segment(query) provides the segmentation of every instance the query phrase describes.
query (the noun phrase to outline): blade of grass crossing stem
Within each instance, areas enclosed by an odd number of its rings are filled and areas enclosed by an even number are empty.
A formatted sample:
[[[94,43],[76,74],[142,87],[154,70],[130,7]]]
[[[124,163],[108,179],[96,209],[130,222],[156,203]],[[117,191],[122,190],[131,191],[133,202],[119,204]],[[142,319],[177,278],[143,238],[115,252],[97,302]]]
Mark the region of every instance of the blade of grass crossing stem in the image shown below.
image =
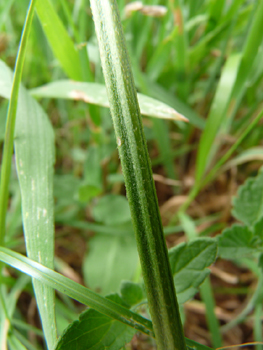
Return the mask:
[[[201,298],[205,304],[206,312],[206,318],[208,326],[211,336],[212,344],[214,348],[218,348],[222,346],[222,339],[219,326],[219,322],[215,314],[215,303],[211,285],[210,280],[210,276],[208,276],[200,287]]]
[[[221,76],[214,99],[211,106],[209,114],[204,131],[202,134],[198,150],[197,160],[196,177],[197,182],[200,181],[209,163],[209,157],[211,153],[211,149],[216,137],[221,124],[224,119],[226,114],[226,110],[229,104],[230,98],[232,91],[236,78],[237,71],[240,60],[240,55],[234,55],[230,56],[226,63]]]
[[[18,253],[6,248],[0,247],[0,260],[7,264],[40,281],[76,300],[83,304],[91,307],[105,315],[117,320],[154,338],[154,335],[151,321],[110,300],[105,298],[100,295],[64,276]],[[211,349],[198,343],[189,339],[185,338],[186,342],[188,346],[195,346],[196,350],[211,350]]]
[[[56,57],[59,61],[64,70],[70,78],[78,81],[82,81],[82,75],[79,56],[77,51],[72,41],[62,23],[55,11],[52,4],[49,0],[38,0],[36,4],[36,8],[38,16],[46,36],[53,51]]]
[[[186,349],[181,321],[167,252],[152,175],[149,157],[147,150],[136,93],[125,42],[117,5],[114,0],[109,0],[102,1],[92,0],[91,5],[96,32],[98,38],[101,58],[107,90],[111,108],[111,112],[127,191],[133,222],[146,290],[156,338],[158,350]]]
[[[154,336],[151,321],[148,320],[124,307],[109,300],[99,295],[85,287],[62,275],[18,253],[12,251],[6,248],[0,248],[0,260],[27,274],[45,284],[67,295],[85,305],[89,306],[106,315],[132,327],[150,336]]]

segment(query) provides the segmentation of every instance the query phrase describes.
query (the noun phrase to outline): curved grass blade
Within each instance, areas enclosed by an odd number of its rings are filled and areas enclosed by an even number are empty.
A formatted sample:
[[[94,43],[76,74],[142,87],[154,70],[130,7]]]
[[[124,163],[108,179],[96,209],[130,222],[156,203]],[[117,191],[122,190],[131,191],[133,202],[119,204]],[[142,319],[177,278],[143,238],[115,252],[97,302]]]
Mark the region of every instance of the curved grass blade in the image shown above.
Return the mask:
[[[109,108],[110,106],[105,85],[94,83],[89,83],[75,82],[67,80],[62,80],[50,83],[40,87],[33,89],[30,91],[33,96],[38,97],[60,98],[64,99],[81,100],[85,102]],[[183,116],[174,109],[163,103],[145,95],[138,93],[138,98],[141,114],[158,118],[188,121]]]
[[[0,260],[7,264],[40,281],[78,301],[85,305],[89,306],[105,315],[117,320],[139,331],[152,337],[154,337],[154,335],[151,321],[115,303],[110,300],[103,297],[85,287],[38,263],[22,255],[4,247],[0,247]],[[211,350],[211,349],[185,337],[186,342],[189,347],[195,347],[195,350]]]
[[[36,262],[6,248],[0,247],[0,260],[27,274],[43,283],[77,300],[85,305],[89,306],[102,313],[134,328],[150,336],[154,336],[152,325],[150,321],[111,301],[99,295],[85,287]]]
[[[93,0],[91,4],[96,31],[99,43],[100,53],[111,110],[124,177],[136,235],[137,243],[150,310],[152,316],[158,350],[171,349],[182,350],[186,348],[180,317],[167,250],[164,238],[162,225],[152,175],[149,157],[147,150],[136,93],[129,60],[116,2],[112,0],[99,1]]]

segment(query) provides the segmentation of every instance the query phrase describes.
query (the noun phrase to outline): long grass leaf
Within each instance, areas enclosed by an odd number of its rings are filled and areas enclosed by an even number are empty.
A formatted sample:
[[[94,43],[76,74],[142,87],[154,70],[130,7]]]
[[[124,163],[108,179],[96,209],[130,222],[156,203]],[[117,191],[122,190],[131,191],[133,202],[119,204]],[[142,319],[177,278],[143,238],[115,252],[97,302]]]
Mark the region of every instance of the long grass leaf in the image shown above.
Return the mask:
[[[3,245],[5,232],[5,219],[6,215],[9,191],[9,182],[11,169],[11,165],[13,150],[13,143],[17,109],[19,90],[22,74],[25,57],[26,50],[26,46],[29,35],[33,17],[36,0],[32,0],[30,3],[27,14],[19,48],[16,61],[14,76],[8,112],[5,135],[1,173],[0,194],[0,245]]]
[[[253,64],[257,57],[258,52],[261,45],[263,41],[262,35],[263,29],[263,2],[261,1],[255,3],[254,11],[252,12],[250,20],[251,24],[243,48],[241,60],[238,71],[237,76],[231,97],[230,103],[231,107],[228,111],[226,121],[227,119],[227,123],[225,123],[221,129],[221,133],[227,133],[231,127],[232,122],[238,108],[246,91],[248,86],[247,84],[249,80],[251,72],[253,72]]]
[[[81,100],[88,103],[110,108],[106,88],[104,85],[96,83],[88,83],[74,82],[67,80],[62,80],[55,82],[30,90],[31,94],[36,97],[62,98],[64,99]],[[163,119],[180,120],[186,121],[182,115],[168,105],[145,95],[138,93],[138,99],[141,113],[146,116],[150,116]]]
[[[82,75],[80,62],[79,55],[72,41],[62,23],[60,19],[56,13],[52,4],[49,0],[38,0],[36,6],[37,13],[45,34],[54,53],[54,54],[69,77],[75,80],[82,80]]]
[[[25,90],[22,85],[20,89],[17,110],[17,117],[15,131],[15,145],[16,163],[22,199],[22,214],[27,253],[29,257],[53,269],[54,249],[54,234],[53,203],[53,182],[54,146],[54,136],[52,127],[47,116],[35,100]],[[37,301],[47,342],[50,350],[54,347],[56,340],[56,329],[54,305],[54,294],[53,290],[37,281],[33,281]],[[0,85],[0,95],[8,95],[8,89],[10,93],[12,75],[10,70],[7,66],[0,62],[0,72],[5,72],[4,75],[6,79],[3,89]]]
[[[240,59],[240,55],[234,55],[230,56],[226,63],[222,73],[212,105],[210,111],[203,134],[202,134],[198,150],[197,161],[196,176],[196,180],[199,181],[202,177],[209,162],[208,158],[211,153],[211,148],[215,140],[217,134],[219,130],[221,124],[224,120],[226,115],[226,110],[229,104],[230,99],[233,87],[236,80],[237,68],[238,70]]]

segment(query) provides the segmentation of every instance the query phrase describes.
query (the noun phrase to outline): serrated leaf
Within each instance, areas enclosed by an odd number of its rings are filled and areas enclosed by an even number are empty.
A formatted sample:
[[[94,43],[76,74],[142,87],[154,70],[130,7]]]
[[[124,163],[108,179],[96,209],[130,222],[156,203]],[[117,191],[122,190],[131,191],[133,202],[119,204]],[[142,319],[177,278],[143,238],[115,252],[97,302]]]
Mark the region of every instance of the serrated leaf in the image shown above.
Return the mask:
[[[143,289],[141,285],[130,281],[123,281],[121,284],[120,290],[121,296],[125,303],[126,303],[131,306],[138,304],[144,297],[144,293]]]
[[[80,315],[79,321],[73,322],[64,332],[57,344],[56,350],[90,350],[88,349],[97,350],[118,350],[120,349],[131,340],[136,331],[130,327],[108,317],[107,317],[93,309],[88,309]],[[123,306],[127,306],[125,304],[118,294],[107,296],[107,298]]]
[[[99,234],[90,240],[89,251],[84,261],[83,269],[85,284],[94,290],[99,291],[104,295],[113,292],[117,291],[122,280],[132,279],[138,263],[138,257],[135,238],[133,235],[111,236]]]
[[[61,98],[65,99],[80,100],[92,104],[98,105],[109,108],[109,103],[105,85],[94,83],[85,83],[66,80],[60,80],[62,81],[53,82],[48,84],[31,90],[31,95],[38,97]],[[174,109],[166,104],[157,100],[142,94],[138,93],[138,100],[142,116],[143,115],[164,119],[181,120],[188,121],[183,116]]]
[[[204,280],[209,273],[208,267],[213,263],[216,257],[217,249],[217,244],[215,240],[207,238],[200,238],[188,243],[183,243],[169,250],[169,257],[173,275],[174,275],[174,280],[178,301],[180,303],[184,303],[195,295],[199,286]]]
[[[218,240],[219,256],[225,259],[232,259],[239,258],[243,256],[251,254],[255,249],[253,245],[253,233],[246,226],[242,226],[234,223],[231,227],[224,230],[221,235],[218,236]]]
[[[259,171],[258,175],[254,178],[247,179],[245,183],[241,186],[239,188],[237,195],[233,200],[233,205],[234,207],[232,211],[233,216],[247,225],[245,226],[252,227],[258,221],[263,217],[263,166]]]

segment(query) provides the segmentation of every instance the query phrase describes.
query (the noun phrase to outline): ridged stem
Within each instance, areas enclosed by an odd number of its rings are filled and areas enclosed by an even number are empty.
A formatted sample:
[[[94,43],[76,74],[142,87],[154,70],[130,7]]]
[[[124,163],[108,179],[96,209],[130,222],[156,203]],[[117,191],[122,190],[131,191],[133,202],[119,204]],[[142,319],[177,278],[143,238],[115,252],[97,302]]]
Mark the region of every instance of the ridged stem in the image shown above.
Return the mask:
[[[127,196],[129,201],[141,264],[144,281],[158,349],[163,350],[185,350],[186,348],[176,295],[161,221],[151,167],[145,139],[137,97],[119,14],[115,0],[90,0],[100,51],[101,59],[110,105],[120,158],[126,186]]]

